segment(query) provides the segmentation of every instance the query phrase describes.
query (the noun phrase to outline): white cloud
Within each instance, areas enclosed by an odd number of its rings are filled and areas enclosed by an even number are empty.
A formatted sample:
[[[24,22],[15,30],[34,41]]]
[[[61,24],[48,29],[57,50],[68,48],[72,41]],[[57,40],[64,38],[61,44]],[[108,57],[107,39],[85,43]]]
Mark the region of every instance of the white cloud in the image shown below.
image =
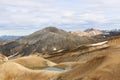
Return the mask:
[[[36,29],[36,26],[42,25],[43,27],[47,25],[52,25],[73,24],[77,24],[75,25],[82,24],[86,24],[88,21],[100,24],[108,23],[113,21],[120,20],[119,14],[120,12],[120,0],[91,0],[93,1],[87,0],[70,0],[72,1],[66,0],[0,0],[0,26],[4,26],[8,28],[13,27],[14,31],[13,32],[19,28],[19,29],[23,29],[24,28],[29,30],[30,32],[30,29]],[[5,27],[0,27],[0,30],[4,28]],[[37,28],[39,28],[38,26]],[[11,32],[12,34],[12,31]]]
[[[82,15],[79,16],[81,16],[83,20],[87,21],[91,21],[99,23],[106,23],[107,22],[107,18],[106,20],[105,15],[97,13],[86,13]]]
[[[2,35],[18,35],[16,36],[24,35],[22,36],[30,34],[36,30],[29,30],[29,31],[22,29],[24,30],[9,30],[5,29],[7,30],[0,30],[0,37]],[[15,34],[13,34],[13,33],[14,33]]]
[[[111,7],[120,7],[119,3],[120,5],[120,0],[103,0],[103,4],[106,6]]]
[[[53,6],[53,5],[52,1],[53,2],[56,0],[51,0],[51,3],[50,0],[45,1],[41,0],[23,0],[25,1],[21,0],[12,0],[10,1],[6,0],[2,0],[0,4],[2,4],[2,8],[4,8],[6,13],[3,13],[0,17],[5,16],[7,17],[3,17],[7,24],[9,20],[10,22],[11,23],[17,25],[15,26],[20,25],[24,25],[31,24],[33,25],[53,22],[60,23],[70,23],[68,22],[77,23],[84,23],[86,21],[91,20],[89,21],[94,21],[99,23],[99,22],[101,23],[102,21],[105,22],[104,15],[102,14],[98,14],[93,12],[89,13],[84,12],[81,14],[82,11],[66,10],[62,10],[66,8],[59,8],[59,6]],[[82,15],[83,16],[78,16],[78,15]],[[91,5],[92,7],[94,6],[92,5]]]

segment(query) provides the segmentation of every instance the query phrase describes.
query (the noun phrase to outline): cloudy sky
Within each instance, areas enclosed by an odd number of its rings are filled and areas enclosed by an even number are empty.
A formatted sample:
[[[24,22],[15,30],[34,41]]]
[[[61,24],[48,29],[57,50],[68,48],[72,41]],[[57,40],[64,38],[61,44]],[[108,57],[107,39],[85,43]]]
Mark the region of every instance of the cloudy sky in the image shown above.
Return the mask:
[[[82,30],[93,27],[93,28],[102,29],[113,29],[115,28],[120,29],[120,0],[0,0],[0,35],[26,35],[31,33],[35,31],[43,28],[49,26],[55,26],[62,29],[69,30]]]

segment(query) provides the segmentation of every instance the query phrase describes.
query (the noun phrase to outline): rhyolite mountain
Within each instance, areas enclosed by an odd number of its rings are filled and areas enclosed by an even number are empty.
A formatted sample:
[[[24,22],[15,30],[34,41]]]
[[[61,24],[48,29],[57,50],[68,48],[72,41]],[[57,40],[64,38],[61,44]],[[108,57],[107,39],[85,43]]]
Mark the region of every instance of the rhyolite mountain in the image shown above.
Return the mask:
[[[71,33],[55,27],[48,27],[33,33],[29,35],[16,40],[8,43],[2,46],[0,46],[0,52],[7,56],[18,53],[19,54],[23,56],[26,55],[28,55],[34,52],[41,53],[50,53],[61,50],[70,50],[82,44],[86,44],[89,43],[94,42],[94,40],[90,38],[86,37],[82,37],[72,34]]]

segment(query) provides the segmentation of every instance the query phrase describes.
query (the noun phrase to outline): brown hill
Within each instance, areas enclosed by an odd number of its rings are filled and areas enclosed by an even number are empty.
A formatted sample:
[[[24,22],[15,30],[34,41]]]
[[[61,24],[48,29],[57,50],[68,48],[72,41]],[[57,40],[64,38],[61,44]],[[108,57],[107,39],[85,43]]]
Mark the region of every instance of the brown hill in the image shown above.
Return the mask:
[[[8,58],[4,55],[1,53],[0,54],[0,64],[4,62],[8,61]]]
[[[111,40],[110,39],[109,44],[111,47],[108,48],[103,50],[92,52],[85,56],[86,58],[87,56],[86,62],[81,64],[76,65],[73,69],[70,70],[59,75],[60,76],[56,79],[59,80],[120,80],[120,68],[119,70],[120,64],[120,53],[119,55],[120,50],[119,46],[120,38],[118,38],[116,39]],[[90,54],[92,54],[95,53],[94,56],[96,53],[96,56],[94,57],[91,56]],[[84,57],[78,57],[82,59]],[[89,58],[90,56],[92,57],[90,58]],[[78,61],[81,62],[81,61],[82,60]]]
[[[78,47],[73,49],[66,53],[62,52],[59,52],[59,54],[63,54],[62,55],[58,55],[58,53],[56,53],[49,55],[51,56],[45,57],[45,58],[49,59],[49,60],[48,60],[44,59],[39,56],[32,56],[34,55],[19,58],[15,59],[13,59],[0,65],[0,80],[39,80],[119,80],[120,78],[120,68],[119,70],[120,64],[120,42],[120,38],[113,38],[112,40],[86,45],[86,44],[78,46]],[[68,69],[64,71],[60,73],[60,72],[51,71],[43,70],[35,70],[27,69],[30,68],[34,68],[45,67],[48,66],[52,66],[60,68],[64,68]],[[53,62],[60,63],[58,65],[53,63]],[[29,67],[27,68],[25,67]]]
[[[75,47],[81,44],[85,44],[93,42],[94,40],[90,38],[86,37],[79,37],[63,30],[55,28],[56,27],[49,27],[45,28],[34,33],[28,36],[22,38],[15,41],[10,42],[6,44],[1,47],[1,52],[7,56],[18,53],[18,54],[23,55],[29,55],[29,54],[34,52],[43,53],[50,52],[48,53],[56,52],[60,50],[70,50]]]
[[[119,80],[120,78],[120,68],[119,70],[120,64],[120,54],[114,54],[107,56],[108,57],[103,56],[95,58],[85,63],[75,67],[75,68],[71,70],[60,75],[58,79],[56,80],[70,80],[68,79],[75,80]]]
[[[0,65],[0,80],[54,80],[52,79],[56,78],[57,75],[61,73],[52,71],[38,70],[31,70],[26,68],[19,64],[12,62],[7,62]]]
[[[54,63],[39,56],[32,55],[30,56],[22,57],[10,60],[10,61],[18,63],[28,68],[35,69],[42,69],[40,68],[48,67],[56,65],[56,63]]]
[[[76,62],[83,61],[81,62],[86,61],[87,61],[95,57],[103,55],[107,55],[105,54],[109,52],[109,47],[111,47],[107,44],[109,43],[107,43],[100,45],[100,44],[104,42],[101,42],[99,43],[87,45],[83,45],[79,46],[76,48],[75,48],[69,52],[65,53],[61,52],[60,54],[62,55],[55,54],[57,55],[53,54],[53,55],[54,56],[50,55],[46,57],[45,55],[45,58],[57,63],[66,62],[72,62],[76,61],[74,62],[78,61]]]

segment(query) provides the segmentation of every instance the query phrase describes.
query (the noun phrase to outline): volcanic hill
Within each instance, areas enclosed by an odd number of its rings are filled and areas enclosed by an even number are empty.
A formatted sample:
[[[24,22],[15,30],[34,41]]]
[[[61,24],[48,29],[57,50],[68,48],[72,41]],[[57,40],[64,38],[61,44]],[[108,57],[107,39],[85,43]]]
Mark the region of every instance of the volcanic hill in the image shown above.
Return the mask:
[[[16,40],[8,43],[2,46],[1,45],[1,50],[0,52],[7,56],[12,55],[18,55],[18,54],[23,56],[25,55],[29,55],[29,54],[37,52],[38,53],[50,53],[65,50],[70,50],[82,44],[85,44],[94,42],[95,41],[91,38],[86,37],[82,37],[72,34],[71,33],[55,27],[48,27],[33,33],[29,35]]]

